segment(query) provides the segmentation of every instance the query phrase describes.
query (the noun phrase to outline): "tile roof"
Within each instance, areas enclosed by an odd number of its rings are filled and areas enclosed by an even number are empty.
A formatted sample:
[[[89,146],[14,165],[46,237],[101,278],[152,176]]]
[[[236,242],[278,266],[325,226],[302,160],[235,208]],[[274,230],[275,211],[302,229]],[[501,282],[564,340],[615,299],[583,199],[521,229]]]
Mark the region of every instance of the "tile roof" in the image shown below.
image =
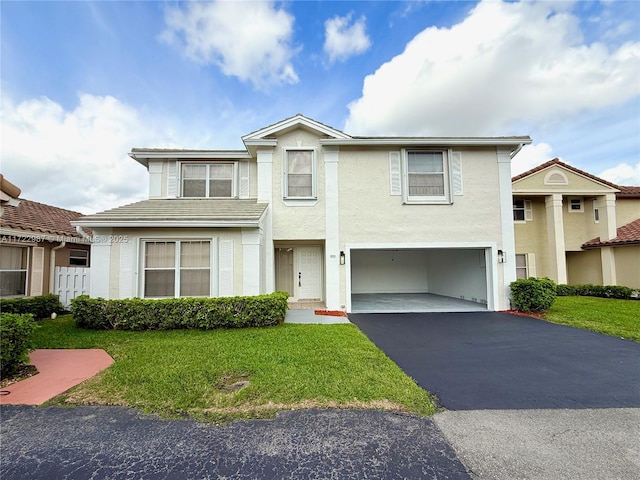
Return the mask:
[[[77,233],[75,227],[71,225],[71,221],[79,219],[84,214],[60,208],[25,199],[19,199],[19,206],[3,205],[2,210],[2,215],[0,219],[0,227],[41,234],[70,237],[75,237],[81,240],[82,236]]]
[[[592,239],[582,245],[582,249],[597,248],[608,246],[615,246],[640,244],[640,218],[639,218],[621,227],[617,228],[617,236],[610,240],[604,241],[600,241],[600,237]]]
[[[640,198],[640,186],[618,186],[620,192],[616,194],[616,197],[621,198]]]
[[[226,200],[202,198],[196,199],[176,198],[172,199],[152,199],[126,205],[78,219],[78,224],[89,225],[104,223],[118,224],[124,222],[128,224],[136,222],[157,222],[172,223],[187,224],[191,222],[199,222],[203,223],[257,221],[261,218],[268,205],[264,203],[259,203],[255,200]]]
[[[560,166],[576,173],[587,177],[593,180],[611,187],[615,189],[620,189],[619,186],[589,173],[572,166],[561,161],[557,158],[553,159],[535,167],[512,178],[512,183],[530,175],[536,173],[554,165]]]

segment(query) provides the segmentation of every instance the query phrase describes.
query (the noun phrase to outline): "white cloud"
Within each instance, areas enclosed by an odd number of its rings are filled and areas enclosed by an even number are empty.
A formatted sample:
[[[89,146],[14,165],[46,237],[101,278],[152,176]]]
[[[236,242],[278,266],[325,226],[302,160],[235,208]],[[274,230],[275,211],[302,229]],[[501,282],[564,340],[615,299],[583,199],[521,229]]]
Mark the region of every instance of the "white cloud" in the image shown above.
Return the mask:
[[[325,36],[324,51],[328,54],[330,62],[334,62],[335,60],[344,61],[350,57],[364,52],[370,47],[371,43],[370,39],[366,33],[365,16],[361,17],[351,24],[352,15],[351,13],[343,17],[337,16],[325,21]]]
[[[237,77],[243,81],[251,81],[257,88],[264,88],[269,85],[284,83],[296,83],[299,79],[290,61],[297,51],[291,44],[294,18],[282,9],[278,9],[270,2],[213,1],[215,2],[189,2],[184,9],[177,7],[167,9],[165,13],[167,28],[159,38],[170,44],[179,46],[190,60],[201,63],[217,65],[225,75]]]
[[[514,157],[511,163],[511,169],[512,177],[531,169],[554,158],[552,147],[545,143],[540,143],[538,144],[532,144],[524,146],[520,152]],[[560,160],[564,161],[561,157]]]
[[[640,186],[640,161],[634,165],[623,163],[611,168],[606,169],[599,174],[597,176],[618,185],[623,185],[627,186],[636,185]]]
[[[110,96],[97,96],[81,94],[76,109],[67,112],[57,103],[45,97],[25,101],[17,104],[4,94],[2,98],[2,171],[10,181],[22,189],[21,197],[64,208],[89,213],[144,199],[148,190],[148,178],[145,168],[127,156],[132,146],[161,146],[166,143],[159,132],[133,108]]]
[[[498,135],[527,133],[508,131],[514,125],[560,122],[585,111],[623,103],[639,95],[640,42],[626,43],[611,51],[604,43],[584,43],[577,18],[570,13],[571,4],[563,2],[528,2],[510,3],[483,1],[476,6],[462,22],[449,28],[429,27],[408,43],[404,51],[365,78],[361,97],[350,104],[345,130],[353,134],[375,135],[386,134],[415,135]]]

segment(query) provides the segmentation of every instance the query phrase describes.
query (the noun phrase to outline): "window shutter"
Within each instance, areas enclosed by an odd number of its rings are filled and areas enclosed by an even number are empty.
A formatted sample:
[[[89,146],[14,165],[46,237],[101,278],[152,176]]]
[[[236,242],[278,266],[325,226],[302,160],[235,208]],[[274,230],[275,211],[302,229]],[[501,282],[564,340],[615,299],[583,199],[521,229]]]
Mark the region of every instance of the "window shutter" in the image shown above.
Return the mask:
[[[249,161],[240,161],[239,164],[239,198],[244,199],[249,198],[250,193],[249,176]]]
[[[389,160],[390,182],[390,195],[394,196],[398,196],[402,194],[401,183],[401,163],[400,152],[389,152]]]
[[[221,240],[219,243],[219,250],[218,255],[219,259],[218,264],[219,286],[218,290],[219,296],[233,296],[233,240]]]
[[[177,162],[169,162],[168,169],[168,174],[167,197],[178,197],[178,176],[177,171],[178,167]]]
[[[528,253],[527,256],[527,264],[528,276],[531,277],[536,277],[536,268],[535,257],[535,253]]]
[[[44,247],[33,247],[32,250],[31,275],[30,290],[30,296],[38,296],[43,294],[44,261]]]
[[[532,211],[532,201],[528,200],[524,200],[525,212],[525,221],[531,221],[533,220]]]
[[[119,298],[130,298],[134,296],[133,287],[134,283],[133,279],[134,265],[134,243],[130,241],[131,242],[125,242],[120,244],[120,267],[119,290]]]
[[[451,161],[452,183],[453,195],[459,196],[463,195],[462,164],[461,152],[457,151],[453,151],[451,154]]]

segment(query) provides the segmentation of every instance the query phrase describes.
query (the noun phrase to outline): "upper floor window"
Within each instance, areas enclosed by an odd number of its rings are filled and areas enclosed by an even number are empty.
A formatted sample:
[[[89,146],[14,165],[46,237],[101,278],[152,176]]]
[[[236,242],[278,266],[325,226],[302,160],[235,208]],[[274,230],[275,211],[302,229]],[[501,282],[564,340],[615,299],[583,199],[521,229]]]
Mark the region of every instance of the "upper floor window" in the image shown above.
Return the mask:
[[[420,203],[443,203],[449,201],[449,184],[447,158],[446,153],[442,151],[406,151],[404,162],[404,174],[403,179],[404,183],[405,201],[409,203],[413,202]]]
[[[599,206],[598,201],[599,200],[595,199],[593,201],[593,213],[594,223],[599,223]]]
[[[313,150],[286,150],[286,160],[284,163],[284,175],[283,196],[286,198],[299,198],[303,199],[312,198],[316,198],[316,175],[315,156]]]
[[[236,197],[234,177],[236,177],[234,163],[216,163],[214,164],[182,164],[182,197],[230,198]]]
[[[582,198],[570,198],[569,200],[568,207],[568,211],[571,213],[582,212],[584,211]]]
[[[523,222],[532,220],[532,202],[529,200],[514,198],[513,201],[513,218],[514,222]]]

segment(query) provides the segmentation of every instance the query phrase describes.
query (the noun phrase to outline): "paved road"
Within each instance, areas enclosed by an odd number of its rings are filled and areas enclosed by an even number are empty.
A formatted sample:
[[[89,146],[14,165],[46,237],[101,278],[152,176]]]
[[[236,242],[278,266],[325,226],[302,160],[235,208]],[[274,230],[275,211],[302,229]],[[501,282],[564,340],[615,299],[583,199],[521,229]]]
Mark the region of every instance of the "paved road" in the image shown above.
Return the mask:
[[[415,416],[376,411],[318,410],[282,412],[275,420],[241,421],[220,428],[188,420],[168,421],[140,415],[135,410],[118,407],[41,408],[22,406],[2,406],[0,475],[1,480],[26,479],[190,479],[224,478],[236,479],[471,479],[469,475],[432,420]]]
[[[640,344],[583,330],[553,324],[532,318],[493,312],[472,312],[467,313],[363,314],[351,314],[349,318],[380,348],[422,387],[437,395],[443,407],[452,410],[502,409],[597,408],[640,407]]]

